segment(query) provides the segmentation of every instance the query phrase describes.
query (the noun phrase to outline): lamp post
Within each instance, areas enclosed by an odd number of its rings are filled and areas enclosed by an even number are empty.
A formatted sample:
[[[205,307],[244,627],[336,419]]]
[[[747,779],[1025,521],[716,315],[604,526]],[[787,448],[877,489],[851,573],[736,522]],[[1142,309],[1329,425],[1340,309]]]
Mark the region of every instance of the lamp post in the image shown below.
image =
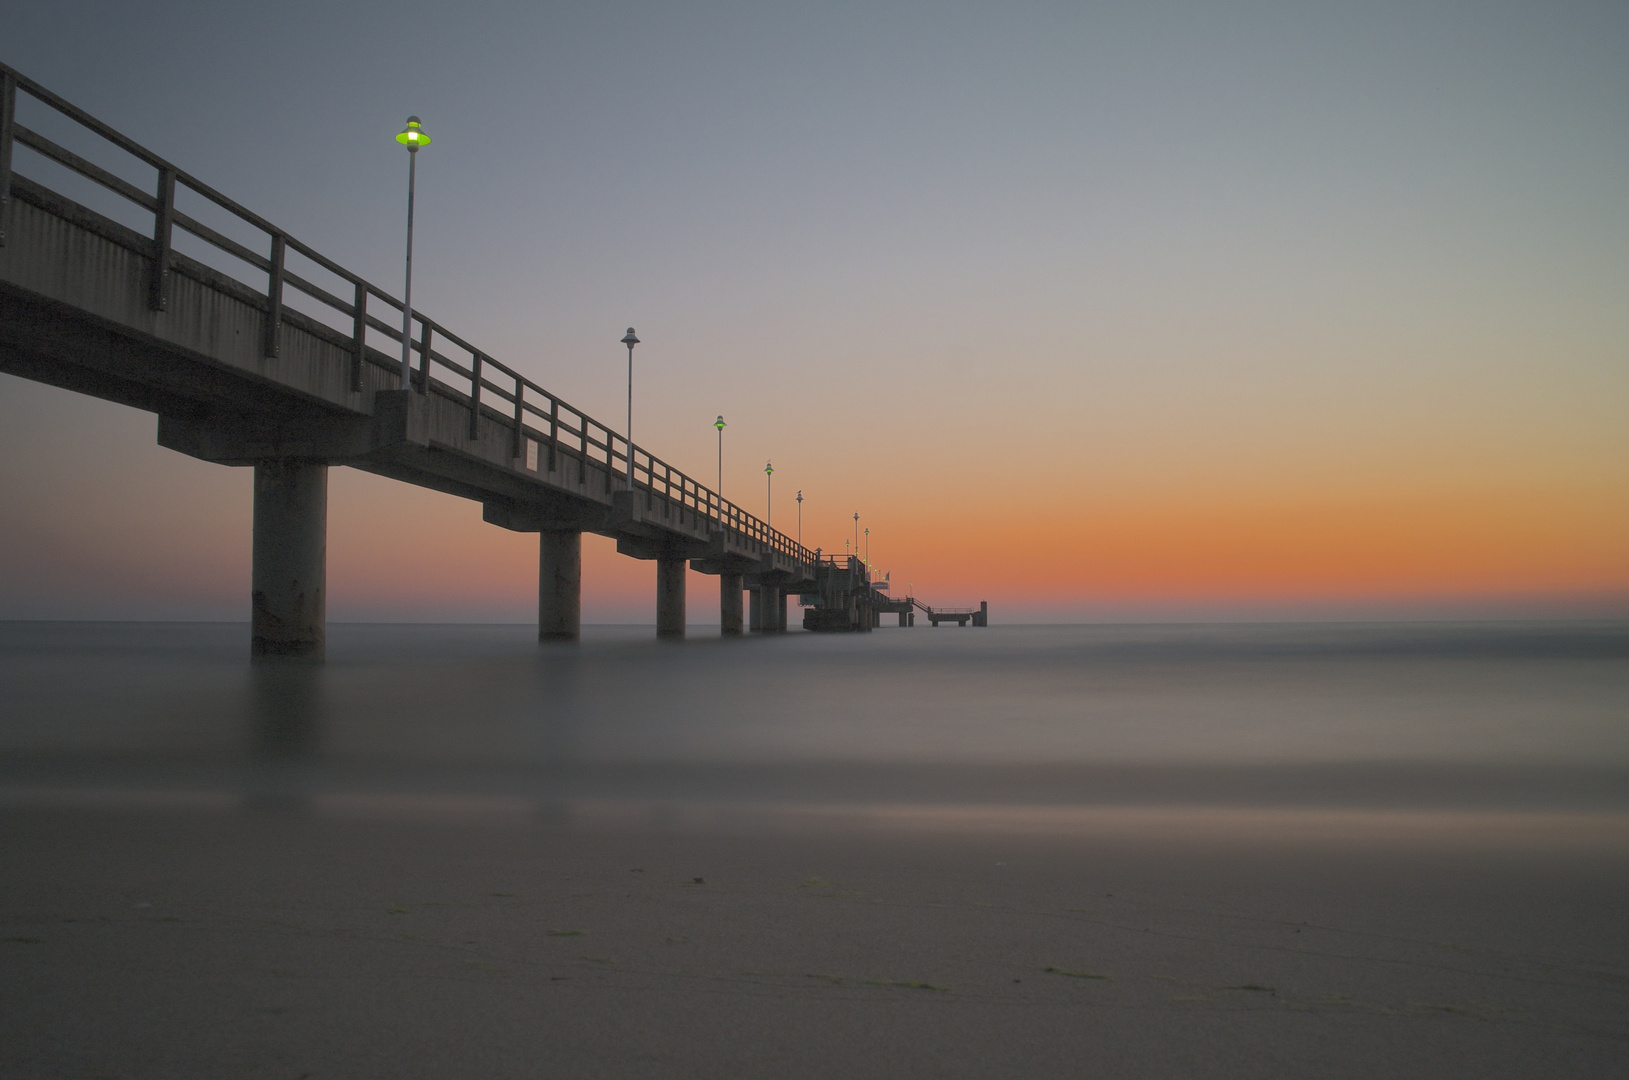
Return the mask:
[[[628,385],[626,437],[627,447],[627,489],[631,492],[634,486],[634,445],[631,435],[632,391],[632,376],[633,372],[632,359],[634,346],[639,343],[633,327],[630,326],[621,341],[628,349]]]
[[[771,462],[766,462],[765,470],[766,476],[766,525],[772,529],[772,481],[773,467]]]
[[[870,530],[868,526],[864,531],[865,535],[865,559],[868,569],[870,568],[869,557],[869,538]]]
[[[717,495],[722,504],[722,436],[726,423],[720,413],[717,418],[714,425],[718,433],[718,468]]]
[[[797,507],[797,542],[801,547],[801,505],[804,500],[801,490],[799,490],[796,497]]]
[[[855,525],[855,530],[853,548],[853,553],[857,556],[859,552],[859,533],[858,529],[859,513],[855,511],[853,518]]]
[[[416,156],[419,149],[430,144],[431,138],[423,131],[420,119],[410,115],[404,128],[396,137],[396,141],[409,150],[409,180],[402,337],[402,389],[411,389],[411,330],[412,310],[411,292],[414,212],[416,172]]]

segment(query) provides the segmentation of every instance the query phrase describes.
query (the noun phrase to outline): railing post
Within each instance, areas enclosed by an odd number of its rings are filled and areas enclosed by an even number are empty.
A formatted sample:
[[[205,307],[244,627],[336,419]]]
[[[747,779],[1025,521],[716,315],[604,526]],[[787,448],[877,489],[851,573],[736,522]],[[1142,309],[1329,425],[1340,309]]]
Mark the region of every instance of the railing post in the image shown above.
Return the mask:
[[[264,355],[268,358],[276,358],[280,351],[280,329],[282,306],[285,253],[285,238],[280,234],[274,234],[272,238],[271,267],[269,274],[268,299],[269,303],[268,309]]]
[[[154,238],[154,259],[149,291],[149,307],[155,311],[167,311],[170,279],[175,189],[175,175],[173,170],[161,166],[158,171],[157,198],[158,205],[155,211]]]
[[[9,206],[12,154],[14,137],[16,84],[15,76],[9,72],[0,72],[0,248],[6,245],[5,215]]]
[[[474,351],[472,355],[472,371],[470,397],[469,439],[474,442],[478,437],[478,424],[480,413],[481,402],[483,355],[478,351]]]
[[[523,407],[524,383],[518,373],[515,377],[514,412],[514,427],[511,458],[520,458],[523,450]]]
[[[548,462],[548,472],[553,473],[557,467],[558,421],[559,401],[551,396],[550,421],[550,440]]]
[[[422,332],[420,342],[421,359],[420,359],[418,392],[428,395],[430,378],[430,360],[432,348],[432,326],[428,319],[421,319]]]
[[[351,391],[359,392],[363,389],[362,376],[366,353],[366,330],[367,324],[366,311],[368,292],[367,286],[359,279],[355,284],[353,312],[353,335],[350,380]]]

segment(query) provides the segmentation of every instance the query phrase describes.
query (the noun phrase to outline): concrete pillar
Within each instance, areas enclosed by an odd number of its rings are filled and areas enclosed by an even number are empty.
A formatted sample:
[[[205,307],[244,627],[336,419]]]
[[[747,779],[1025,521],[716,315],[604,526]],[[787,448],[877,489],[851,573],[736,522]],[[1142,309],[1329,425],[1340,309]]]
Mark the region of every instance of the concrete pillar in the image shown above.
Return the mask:
[[[325,649],[326,505],[328,466],[324,463],[274,460],[254,464],[252,571],[252,657],[289,656],[322,660]]]
[[[908,613],[904,611],[900,611],[898,614],[898,627],[908,627]]]
[[[759,587],[753,587],[749,593],[749,601],[750,617],[749,628],[752,633],[763,633],[763,593]]]
[[[776,588],[776,594],[777,600],[775,606],[777,618],[777,632],[786,633],[788,626],[788,596],[783,588]]]
[[[674,558],[662,557],[657,559],[657,637],[667,639],[682,639],[685,635],[685,593],[687,561],[682,557]]]
[[[739,571],[726,569],[720,575],[720,593],[721,635],[726,636],[740,636],[743,631],[743,574]]]
[[[573,642],[580,640],[581,617],[581,532],[574,530],[546,530],[540,532],[538,637],[540,642],[550,641]]]
[[[778,585],[768,584],[761,584],[755,592],[754,603],[758,631],[764,633],[776,633],[780,631],[782,615],[776,613],[785,610],[780,607],[781,591]]]

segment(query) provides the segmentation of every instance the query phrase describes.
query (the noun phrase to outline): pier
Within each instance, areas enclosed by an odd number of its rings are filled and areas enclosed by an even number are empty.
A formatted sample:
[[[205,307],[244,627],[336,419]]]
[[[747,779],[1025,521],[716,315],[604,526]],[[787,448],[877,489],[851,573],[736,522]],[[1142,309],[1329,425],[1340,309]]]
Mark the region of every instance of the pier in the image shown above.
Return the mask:
[[[799,596],[805,630],[870,631],[891,603],[858,557],[831,558],[810,550],[415,309],[407,330],[410,375],[401,361],[404,302],[9,67],[0,65],[0,371],[155,413],[160,445],[205,461],[253,469],[252,654],[321,658],[325,642],[327,470],[341,464],[480,502],[487,523],[539,536],[538,635],[541,641],[575,641],[581,636],[581,537],[586,532],[614,538],[619,554],[657,563],[657,636],[685,636],[686,567],[718,577],[722,634],[785,632],[789,596]],[[142,187],[15,121],[18,96],[26,94],[151,172],[152,182]],[[19,146],[116,196],[152,228],[137,230],[13,169]],[[263,239],[250,247],[182,211],[177,193],[220,212]],[[188,256],[174,246],[181,233],[208,246],[212,262]]]

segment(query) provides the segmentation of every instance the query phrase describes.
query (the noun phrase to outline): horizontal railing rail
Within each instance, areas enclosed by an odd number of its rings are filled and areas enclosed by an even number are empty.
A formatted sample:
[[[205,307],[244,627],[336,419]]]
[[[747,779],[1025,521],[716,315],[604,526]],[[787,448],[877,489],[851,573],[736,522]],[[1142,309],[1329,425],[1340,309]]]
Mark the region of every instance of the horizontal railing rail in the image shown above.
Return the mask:
[[[18,145],[104,189],[153,216],[153,230],[140,251],[154,261],[148,300],[152,310],[167,310],[172,276],[178,270],[213,284],[230,283],[230,292],[266,311],[265,356],[279,355],[282,325],[290,323],[350,352],[349,389],[360,392],[369,366],[401,378],[401,363],[368,343],[370,332],[400,347],[402,302],[123,134],[6,65],[0,64],[0,212],[10,199],[15,175],[20,189],[47,191],[87,214],[96,214],[44,183],[13,172],[13,147]],[[718,528],[803,563],[814,563],[815,553],[575,407],[415,309],[418,334],[407,343],[413,370],[406,389],[454,400],[468,407],[470,439],[478,438],[484,421],[510,431],[512,459],[546,474],[560,471],[563,456],[576,459],[578,485],[585,484],[590,463],[603,469],[607,493],[627,486],[630,466],[635,490],[644,493],[648,509],[657,496],[714,524]],[[15,120],[17,94],[25,94],[156,171],[156,182],[149,191]],[[175,207],[177,190],[189,192],[267,236],[268,250],[263,254]],[[267,278],[264,289],[174,250],[177,229]],[[286,259],[291,251],[345,284],[350,296],[343,296],[291,270]],[[291,290],[349,325],[349,334],[320,319],[284,307]],[[5,245],[4,218],[0,215],[0,245]],[[374,312],[395,313],[394,323]],[[125,228],[107,220],[111,232]]]

